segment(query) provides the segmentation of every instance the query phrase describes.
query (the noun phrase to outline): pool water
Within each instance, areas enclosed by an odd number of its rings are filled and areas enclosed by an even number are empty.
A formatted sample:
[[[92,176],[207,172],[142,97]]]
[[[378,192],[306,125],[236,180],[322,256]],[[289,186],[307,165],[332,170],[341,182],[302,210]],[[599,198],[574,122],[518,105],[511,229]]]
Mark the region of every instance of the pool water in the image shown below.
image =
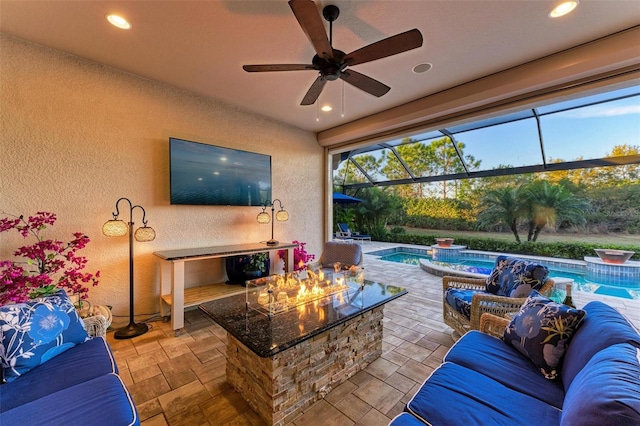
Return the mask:
[[[389,250],[383,250],[379,252],[368,253],[371,254],[381,253],[380,259],[393,262],[420,266],[420,259],[426,259],[438,266],[447,267],[451,269],[482,274],[489,274],[493,268],[494,260],[469,259],[463,257],[457,262],[446,262],[434,261],[430,255],[425,253],[421,253],[414,249],[410,252],[406,252],[397,249],[392,254],[382,254]],[[573,271],[566,271],[559,269],[549,268],[549,278],[559,277],[572,279],[579,290],[591,293],[628,299],[640,299],[640,284],[625,286],[618,283],[613,284],[598,282],[594,282],[586,279],[584,275]],[[564,294],[558,294],[554,299],[564,297]]]
[[[433,260],[430,255],[425,255],[410,253],[412,254],[405,253],[396,253],[380,257],[381,260],[389,261],[393,262],[414,265],[420,266],[419,259]]]

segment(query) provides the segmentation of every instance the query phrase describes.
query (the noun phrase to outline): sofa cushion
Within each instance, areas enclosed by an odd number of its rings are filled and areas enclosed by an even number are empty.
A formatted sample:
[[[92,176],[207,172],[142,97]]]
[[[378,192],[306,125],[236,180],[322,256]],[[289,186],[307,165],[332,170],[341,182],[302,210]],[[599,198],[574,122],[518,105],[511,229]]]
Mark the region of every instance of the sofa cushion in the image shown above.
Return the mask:
[[[446,303],[468,319],[470,319],[471,306],[473,295],[477,293],[487,294],[483,291],[450,287],[446,289],[444,297]]]
[[[534,418],[536,424],[558,424],[560,420],[560,410],[541,401],[507,387],[490,378],[468,368],[450,362],[446,362],[437,368],[407,404],[406,410],[428,424],[439,425],[531,425]]]
[[[414,416],[407,412],[402,412],[396,416],[392,419],[388,426],[424,426],[424,423],[422,422]]]
[[[637,329],[612,307],[599,301],[593,301],[584,306],[587,315],[572,339],[571,345],[566,352],[561,373],[563,383],[566,391],[577,374],[587,363],[592,356],[601,350],[612,345],[620,343],[628,343],[640,348],[640,335]]]
[[[59,391],[0,413],[0,424],[4,426],[51,425],[82,425],[89,424],[93,426],[132,425],[139,425],[139,417],[130,395],[118,375],[114,374],[107,374],[88,381]]]
[[[23,303],[0,306],[0,323],[2,350],[0,354],[4,376],[7,381],[11,381],[30,370],[89,338],[83,322],[63,289],[51,296],[36,299]]]
[[[444,358],[444,361],[454,363],[476,371],[496,381],[509,388],[540,400],[558,408],[562,408],[565,393],[561,382],[557,380],[550,381],[543,377],[529,359],[501,340],[476,330],[472,330],[467,333],[455,343]]]
[[[512,319],[504,332],[503,340],[512,345],[524,355],[528,357],[546,378],[555,379],[560,369],[563,356],[569,345],[571,339],[587,312],[554,302],[548,298],[541,296],[535,289],[524,303],[521,309]]]
[[[496,259],[493,270],[486,281],[486,290],[489,292],[499,296],[522,298],[527,296],[532,290],[540,290],[548,278],[548,268],[533,261],[500,255]]]
[[[574,425],[586,426],[593,425],[640,425],[640,349],[629,344],[617,344],[604,349],[595,354],[586,365],[575,377],[567,392],[561,419],[561,425],[569,426]]]
[[[19,379],[5,384],[0,387],[0,392],[2,396],[2,402],[0,406],[0,413],[18,406],[56,392],[65,388],[76,385],[109,373],[117,373],[116,363],[106,341],[101,337],[96,337],[84,343],[80,344],[49,361],[38,366],[19,377]]]

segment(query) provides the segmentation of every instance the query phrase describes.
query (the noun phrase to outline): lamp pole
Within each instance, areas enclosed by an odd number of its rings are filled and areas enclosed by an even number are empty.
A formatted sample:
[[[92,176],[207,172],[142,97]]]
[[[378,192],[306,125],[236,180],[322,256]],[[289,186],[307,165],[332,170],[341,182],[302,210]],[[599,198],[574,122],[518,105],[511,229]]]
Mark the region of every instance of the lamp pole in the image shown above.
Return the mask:
[[[115,331],[114,338],[119,339],[125,339],[135,337],[143,334],[148,331],[148,326],[144,323],[135,323],[134,316],[134,276],[133,245],[134,235],[137,241],[145,242],[155,240],[155,231],[151,228],[147,226],[146,213],[143,207],[139,205],[134,205],[128,198],[122,197],[116,201],[116,210],[113,214],[113,220],[107,221],[103,227],[103,233],[108,236],[122,236],[126,233],[128,233],[129,240],[129,324]],[[121,201],[127,201],[129,208],[129,220],[126,224],[121,220],[117,220],[120,213],[119,205]],[[142,217],[143,227],[137,229],[134,234],[133,227],[134,225],[133,218],[133,211],[138,208],[142,211]]]
[[[275,219],[274,215],[275,209],[274,203],[276,201],[280,202],[279,200],[273,200],[271,203],[271,212],[272,210],[271,219],[271,230],[272,230],[271,234],[271,238],[267,243],[267,245],[277,245],[278,243],[279,242],[274,239],[274,225]],[[280,203],[281,207],[283,205]]]

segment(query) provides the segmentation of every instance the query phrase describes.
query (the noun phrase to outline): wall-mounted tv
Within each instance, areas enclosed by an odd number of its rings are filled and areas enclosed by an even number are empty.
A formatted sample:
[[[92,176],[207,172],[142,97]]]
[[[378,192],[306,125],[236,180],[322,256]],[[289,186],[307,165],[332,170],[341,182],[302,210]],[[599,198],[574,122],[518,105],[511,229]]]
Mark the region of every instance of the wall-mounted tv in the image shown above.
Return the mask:
[[[271,156],[174,138],[170,138],[170,204],[249,206],[259,206],[267,200],[271,200],[272,185],[271,180]]]

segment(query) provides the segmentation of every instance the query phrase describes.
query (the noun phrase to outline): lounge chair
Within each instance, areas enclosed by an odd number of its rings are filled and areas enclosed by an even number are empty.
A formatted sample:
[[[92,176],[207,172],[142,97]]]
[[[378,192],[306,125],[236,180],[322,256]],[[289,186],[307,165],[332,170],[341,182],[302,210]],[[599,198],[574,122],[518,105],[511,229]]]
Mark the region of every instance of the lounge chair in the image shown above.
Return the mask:
[[[368,235],[356,233],[351,231],[347,223],[338,223],[338,230],[340,231],[336,232],[335,239],[352,239],[358,241],[371,241],[371,237]]]
[[[321,269],[333,270],[336,263],[340,264],[341,269],[353,266],[362,266],[363,262],[363,256],[361,246],[353,242],[349,243],[345,242],[327,241],[324,246],[322,254],[317,261],[310,264],[311,269]]]

